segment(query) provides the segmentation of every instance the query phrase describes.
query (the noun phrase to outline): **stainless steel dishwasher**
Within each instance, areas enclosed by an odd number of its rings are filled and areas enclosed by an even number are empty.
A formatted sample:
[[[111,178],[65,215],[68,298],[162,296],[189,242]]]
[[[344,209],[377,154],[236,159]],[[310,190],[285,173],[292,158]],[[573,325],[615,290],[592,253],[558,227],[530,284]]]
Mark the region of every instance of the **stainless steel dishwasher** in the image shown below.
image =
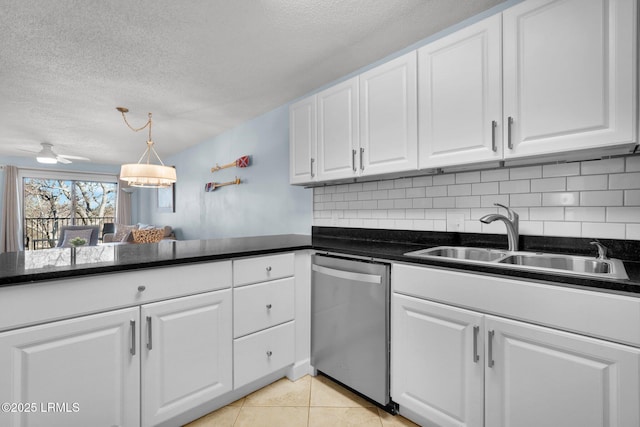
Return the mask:
[[[311,364],[315,369],[345,385],[395,413],[390,397],[389,358],[389,325],[390,308],[389,265],[366,260],[348,259],[336,256],[315,254],[312,263],[311,326]]]

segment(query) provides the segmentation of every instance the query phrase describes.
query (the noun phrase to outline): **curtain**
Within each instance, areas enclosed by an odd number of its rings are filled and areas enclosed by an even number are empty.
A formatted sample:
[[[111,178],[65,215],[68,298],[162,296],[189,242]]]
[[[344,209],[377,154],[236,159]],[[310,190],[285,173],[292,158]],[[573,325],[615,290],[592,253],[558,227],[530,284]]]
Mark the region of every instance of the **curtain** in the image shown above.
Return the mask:
[[[5,167],[5,183],[2,201],[2,221],[0,229],[0,252],[13,252],[23,250],[23,243],[21,234],[20,201],[18,173],[18,168],[14,166],[9,165]]]
[[[131,200],[133,188],[129,186],[127,182],[119,180],[118,187],[117,209],[116,214],[116,223],[129,225],[131,222]]]

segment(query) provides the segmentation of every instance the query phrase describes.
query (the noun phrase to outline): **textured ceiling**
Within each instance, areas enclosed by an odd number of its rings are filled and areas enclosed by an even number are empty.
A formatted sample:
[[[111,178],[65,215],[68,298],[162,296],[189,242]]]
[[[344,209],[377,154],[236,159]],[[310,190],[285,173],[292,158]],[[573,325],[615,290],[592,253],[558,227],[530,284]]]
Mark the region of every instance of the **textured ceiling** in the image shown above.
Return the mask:
[[[136,161],[144,149],[145,133],[136,134],[127,129],[115,107],[129,107],[128,119],[134,127],[143,126],[149,111],[153,113],[153,139],[162,158],[209,139],[241,123],[277,107],[501,2],[502,0],[177,0],[2,0],[0,16],[0,156],[29,156],[23,150],[39,151],[41,142],[52,142],[56,153],[90,157],[96,163],[114,164]]]

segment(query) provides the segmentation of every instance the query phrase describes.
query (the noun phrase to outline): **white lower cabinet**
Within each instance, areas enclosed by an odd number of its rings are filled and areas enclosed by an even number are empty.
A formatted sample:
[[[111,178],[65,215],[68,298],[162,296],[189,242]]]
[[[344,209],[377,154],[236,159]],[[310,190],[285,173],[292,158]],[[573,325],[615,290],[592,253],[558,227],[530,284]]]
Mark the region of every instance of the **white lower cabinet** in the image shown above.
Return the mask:
[[[401,411],[405,407],[418,417],[421,425],[449,427],[473,426],[502,427],[510,426],[527,427],[552,426],[575,427],[623,427],[640,425],[640,349],[580,335],[489,315],[394,293],[392,305],[392,398],[400,405]]]
[[[137,338],[139,334],[139,309],[135,307],[9,331],[0,334],[0,379],[0,401],[5,405],[0,412],[0,425],[15,427],[41,427],[60,426],[75,427],[98,426],[139,426],[140,408],[139,390],[140,384],[140,348]]]
[[[232,337],[231,290],[227,289],[210,293],[180,298],[141,306],[142,335],[141,340],[142,374],[142,426],[157,425],[232,390]]]
[[[294,363],[295,355],[295,323],[291,321],[282,325],[277,326],[234,340],[234,387],[239,388],[251,382]]]

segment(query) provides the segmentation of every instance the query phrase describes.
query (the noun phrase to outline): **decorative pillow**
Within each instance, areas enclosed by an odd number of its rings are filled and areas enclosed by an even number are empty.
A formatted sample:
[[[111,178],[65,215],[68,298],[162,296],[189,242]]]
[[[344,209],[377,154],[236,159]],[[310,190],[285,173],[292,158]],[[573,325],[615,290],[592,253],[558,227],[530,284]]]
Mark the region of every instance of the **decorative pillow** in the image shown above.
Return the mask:
[[[90,242],[91,236],[93,230],[89,229],[82,229],[78,230],[65,230],[63,237],[63,242],[60,247],[68,248],[74,246],[71,244],[71,240],[78,238],[84,239],[87,242],[84,244],[88,244]]]
[[[115,228],[115,232],[112,242],[125,242],[130,241],[131,233],[132,231],[137,229],[137,225],[132,225],[116,224]]]
[[[161,241],[164,236],[164,229],[147,229],[143,230],[132,230],[133,237],[134,243],[156,243]]]

